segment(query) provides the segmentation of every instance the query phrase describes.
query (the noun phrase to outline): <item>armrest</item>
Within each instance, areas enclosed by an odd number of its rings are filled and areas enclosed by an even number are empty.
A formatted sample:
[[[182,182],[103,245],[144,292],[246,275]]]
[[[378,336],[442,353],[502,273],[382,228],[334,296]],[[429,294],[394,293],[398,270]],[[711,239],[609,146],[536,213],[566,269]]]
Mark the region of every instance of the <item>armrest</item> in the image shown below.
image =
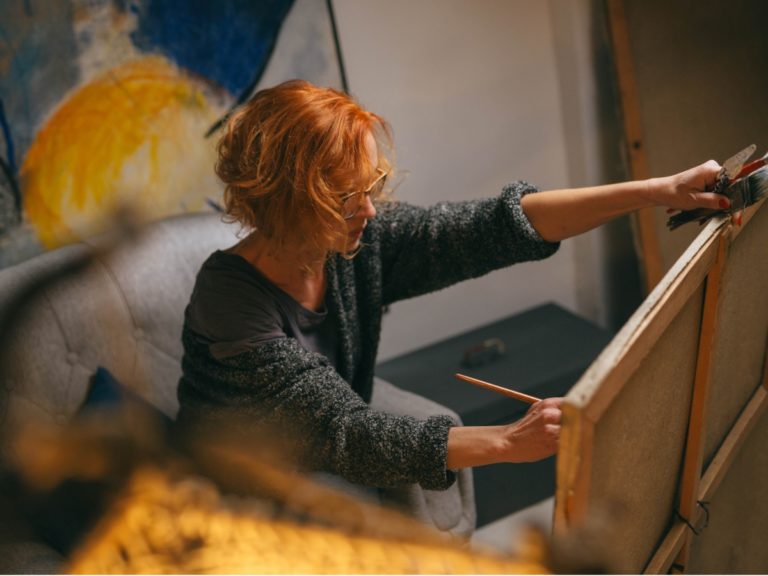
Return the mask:
[[[399,415],[406,415],[421,419],[436,415],[449,415],[459,426],[462,422],[458,414],[449,408],[437,402],[409,391],[402,389],[383,379],[376,377],[371,402],[371,408],[381,411]]]

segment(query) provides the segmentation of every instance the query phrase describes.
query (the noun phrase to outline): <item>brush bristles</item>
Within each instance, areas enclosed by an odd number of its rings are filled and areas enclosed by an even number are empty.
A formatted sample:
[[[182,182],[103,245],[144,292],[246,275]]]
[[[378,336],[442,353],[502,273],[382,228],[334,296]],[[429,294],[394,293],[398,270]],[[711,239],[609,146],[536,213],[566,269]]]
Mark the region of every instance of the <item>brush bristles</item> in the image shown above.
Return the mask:
[[[751,193],[751,197],[749,202],[746,206],[753,204],[768,195],[768,166],[766,166],[749,175],[747,179],[747,187]]]

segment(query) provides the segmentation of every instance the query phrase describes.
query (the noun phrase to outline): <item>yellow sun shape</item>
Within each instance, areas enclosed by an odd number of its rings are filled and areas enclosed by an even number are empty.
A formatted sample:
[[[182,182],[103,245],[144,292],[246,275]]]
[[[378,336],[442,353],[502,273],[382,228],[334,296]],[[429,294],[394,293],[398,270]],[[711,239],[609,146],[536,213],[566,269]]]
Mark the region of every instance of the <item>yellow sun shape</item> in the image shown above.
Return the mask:
[[[220,115],[223,107],[211,105],[198,84],[161,57],[153,56],[133,61],[112,69],[78,89],[63,102],[38,133],[22,167],[22,185],[25,213],[43,245],[49,248],[77,240],[102,231],[115,208],[128,204],[146,218],[158,218],[182,211],[202,208],[206,197],[218,197],[221,189],[213,173],[215,139],[205,138],[205,132]]]

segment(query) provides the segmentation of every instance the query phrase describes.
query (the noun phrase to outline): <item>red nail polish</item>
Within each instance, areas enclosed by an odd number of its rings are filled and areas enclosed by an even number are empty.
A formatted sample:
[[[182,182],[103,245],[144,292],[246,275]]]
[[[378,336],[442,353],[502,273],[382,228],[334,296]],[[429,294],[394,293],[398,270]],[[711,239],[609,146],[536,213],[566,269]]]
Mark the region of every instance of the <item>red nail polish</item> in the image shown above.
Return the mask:
[[[730,207],[730,203],[728,199],[723,198],[719,200],[719,204],[720,208],[725,209],[729,208]]]

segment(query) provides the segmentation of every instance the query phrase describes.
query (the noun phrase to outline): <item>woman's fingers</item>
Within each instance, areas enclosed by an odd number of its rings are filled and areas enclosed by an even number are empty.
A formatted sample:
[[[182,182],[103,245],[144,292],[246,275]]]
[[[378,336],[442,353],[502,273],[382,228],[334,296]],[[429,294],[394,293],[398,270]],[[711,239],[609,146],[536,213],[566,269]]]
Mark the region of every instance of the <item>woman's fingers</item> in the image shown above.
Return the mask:
[[[711,159],[704,163],[699,167],[703,173],[704,181],[704,190],[712,190],[715,186],[721,170],[719,163]]]
[[[695,192],[690,194],[697,206],[697,207],[715,210],[726,210],[730,208],[730,200],[721,194],[710,192]]]
[[[551,456],[556,453],[561,428],[562,416],[561,406],[563,402],[563,398],[547,398],[531,406],[525,416],[520,420],[507,426],[507,432],[509,436],[509,452],[506,457],[507,461],[514,462],[527,462],[539,460]]]

